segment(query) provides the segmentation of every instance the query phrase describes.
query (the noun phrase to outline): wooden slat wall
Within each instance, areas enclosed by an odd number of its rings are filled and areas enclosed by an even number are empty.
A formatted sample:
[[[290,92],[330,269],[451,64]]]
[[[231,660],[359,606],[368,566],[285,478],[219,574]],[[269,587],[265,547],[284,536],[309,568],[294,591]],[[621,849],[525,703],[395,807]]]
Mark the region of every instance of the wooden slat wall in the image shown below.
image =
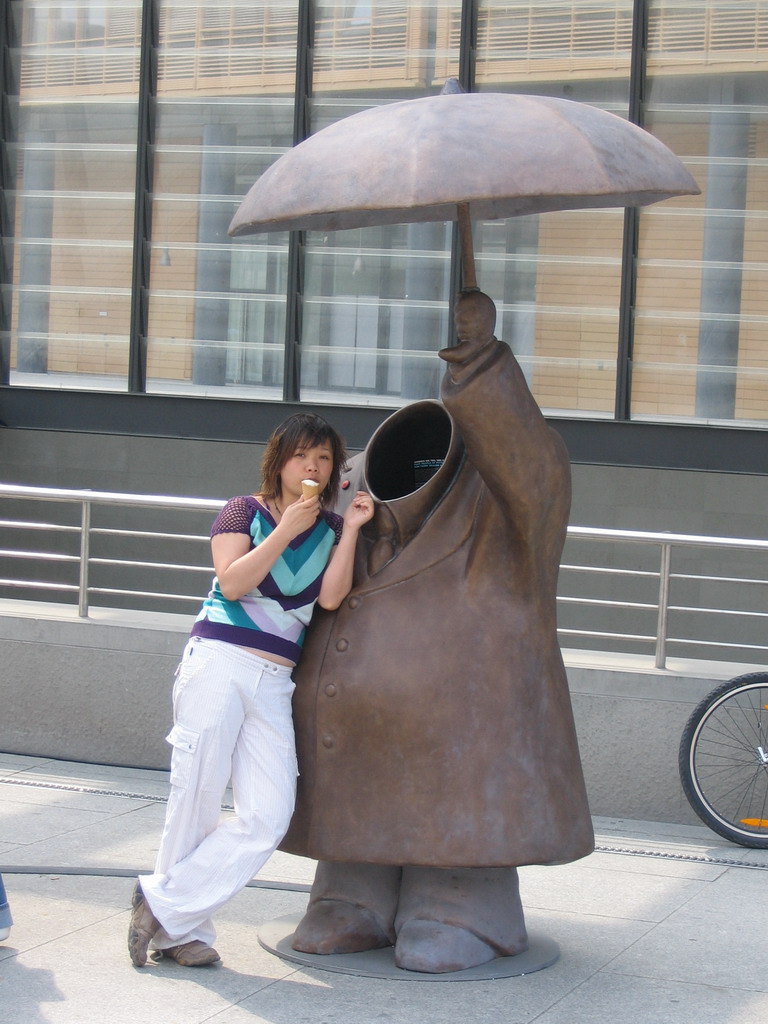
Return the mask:
[[[621,211],[574,211],[547,215],[540,219],[536,293],[537,302],[535,345],[537,364],[533,379],[533,390],[539,404],[546,408],[606,412],[612,413],[614,405],[623,218]]]
[[[296,5],[170,8],[161,11],[158,95],[292,93],[294,87],[297,20]],[[358,90],[367,86],[410,87],[425,84],[428,13],[423,7],[402,4],[373,9],[371,21],[362,22],[353,16],[320,18],[316,27],[316,55],[313,77],[315,89]],[[78,95],[108,95],[135,91],[138,81],[138,50],[141,29],[136,19],[133,25],[115,24],[116,12],[108,13],[106,33],[91,50],[83,43],[81,25],[75,39],[49,40],[43,45],[29,43],[23,48],[21,90],[25,98],[47,97],[53,89]]]
[[[478,85],[578,78],[613,77],[628,74],[632,24],[631,4],[623,0],[585,5],[556,1],[479,8],[477,77]],[[162,9],[158,90],[179,95],[204,92],[292,92],[295,74],[296,5],[233,6]],[[460,14],[456,7],[432,9],[404,3],[372,7],[369,21],[339,13],[320,18],[316,27],[315,87],[337,91],[369,86],[401,88],[432,84],[458,73]],[[719,3],[653,5],[650,12],[648,69],[652,73],[689,73],[692,68],[743,69],[747,63],[763,63],[768,56],[768,11],[761,0],[730,5]],[[49,96],[51,89],[104,95],[133,92],[138,81],[139,11],[115,9],[107,11],[106,33],[97,38],[92,26],[78,22],[71,38],[24,44],[21,91],[25,97]],[[428,32],[434,15],[437,33],[433,83],[426,83]]]
[[[741,306],[742,319],[739,334],[739,365],[745,372],[737,378],[736,415],[743,418],[768,420],[768,388],[767,383],[768,315],[766,311],[766,282],[768,278],[768,126],[759,123],[753,131],[754,166],[749,176],[746,201],[747,217],[745,225],[744,260],[746,268],[742,277]]]
[[[478,30],[477,79],[484,85],[514,81],[532,82],[563,78],[594,78],[624,76],[628,75],[632,35],[632,6],[621,0],[615,2],[573,5],[560,2],[481,7]]]
[[[126,376],[127,372],[133,225],[134,161],[116,158],[114,154],[68,152],[59,155],[56,165],[55,190],[72,198],[60,198],[55,202],[52,233],[50,324],[55,336],[49,344],[49,371]],[[92,196],[82,190],[87,183],[97,193]]]
[[[370,87],[409,88],[426,85],[428,36],[431,13],[427,7],[402,3],[370,7],[370,19],[363,20],[353,15],[345,17],[338,13],[331,17],[320,17],[315,32],[315,58],[313,70],[313,86],[320,92],[331,90],[335,92]],[[437,18],[445,18],[448,12],[438,11]]]
[[[155,201],[153,209],[153,234],[155,241],[152,254],[150,283],[151,287],[148,330],[147,377],[182,381],[192,379],[192,347],[190,343],[194,336],[194,294],[197,261],[198,197],[200,186],[200,162],[183,151],[186,145],[193,147],[200,145],[200,138],[175,139],[173,143],[183,152],[173,153],[163,152],[158,156],[155,171],[155,191],[160,198]]]

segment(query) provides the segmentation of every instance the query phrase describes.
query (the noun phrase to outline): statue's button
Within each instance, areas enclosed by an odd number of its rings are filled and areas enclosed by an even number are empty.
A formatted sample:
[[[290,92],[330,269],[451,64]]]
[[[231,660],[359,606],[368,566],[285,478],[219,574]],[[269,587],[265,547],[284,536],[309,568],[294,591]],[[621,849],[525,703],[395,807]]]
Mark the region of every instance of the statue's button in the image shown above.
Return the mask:
[[[349,599],[348,604],[349,608],[355,609],[360,605],[360,600],[358,596],[354,596]]]
[[[342,638],[337,641],[336,646],[337,651],[341,652],[345,652],[349,647],[349,642],[346,638]]]
[[[327,696],[332,697],[336,695],[337,689],[335,685],[331,683],[325,687],[325,692]]]
[[[334,744],[334,740],[331,735],[324,736],[322,741],[325,748],[329,749],[333,748]]]

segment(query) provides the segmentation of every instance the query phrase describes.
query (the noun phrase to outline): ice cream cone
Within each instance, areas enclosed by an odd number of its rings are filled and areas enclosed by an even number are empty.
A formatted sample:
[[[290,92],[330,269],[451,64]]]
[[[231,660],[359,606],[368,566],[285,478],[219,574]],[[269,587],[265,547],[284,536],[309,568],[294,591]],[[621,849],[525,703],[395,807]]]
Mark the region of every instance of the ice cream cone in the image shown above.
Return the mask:
[[[301,481],[302,491],[302,496],[305,500],[318,494],[320,486],[318,482],[309,479]]]

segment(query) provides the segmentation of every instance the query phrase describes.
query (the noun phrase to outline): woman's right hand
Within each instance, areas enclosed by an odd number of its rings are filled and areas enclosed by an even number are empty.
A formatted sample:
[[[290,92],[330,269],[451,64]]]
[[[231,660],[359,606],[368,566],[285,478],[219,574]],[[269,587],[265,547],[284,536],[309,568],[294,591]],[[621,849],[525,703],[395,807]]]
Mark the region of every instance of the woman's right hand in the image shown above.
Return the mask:
[[[319,496],[316,495],[306,499],[301,498],[285,507],[278,525],[279,532],[291,541],[312,527],[318,518],[321,509]]]

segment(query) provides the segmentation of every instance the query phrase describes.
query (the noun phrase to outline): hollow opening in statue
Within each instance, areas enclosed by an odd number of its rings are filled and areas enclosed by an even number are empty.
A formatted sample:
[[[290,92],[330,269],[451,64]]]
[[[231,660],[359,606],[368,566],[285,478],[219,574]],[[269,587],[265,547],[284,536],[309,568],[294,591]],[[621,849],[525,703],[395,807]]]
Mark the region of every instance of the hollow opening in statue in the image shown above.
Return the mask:
[[[438,402],[423,402],[407,407],[384,423],[370,443],[366,475],[370,492],[381,501],[392,501],[409,495],[427,483],[443,465],[448,454],[453,432],[451,419]]]

